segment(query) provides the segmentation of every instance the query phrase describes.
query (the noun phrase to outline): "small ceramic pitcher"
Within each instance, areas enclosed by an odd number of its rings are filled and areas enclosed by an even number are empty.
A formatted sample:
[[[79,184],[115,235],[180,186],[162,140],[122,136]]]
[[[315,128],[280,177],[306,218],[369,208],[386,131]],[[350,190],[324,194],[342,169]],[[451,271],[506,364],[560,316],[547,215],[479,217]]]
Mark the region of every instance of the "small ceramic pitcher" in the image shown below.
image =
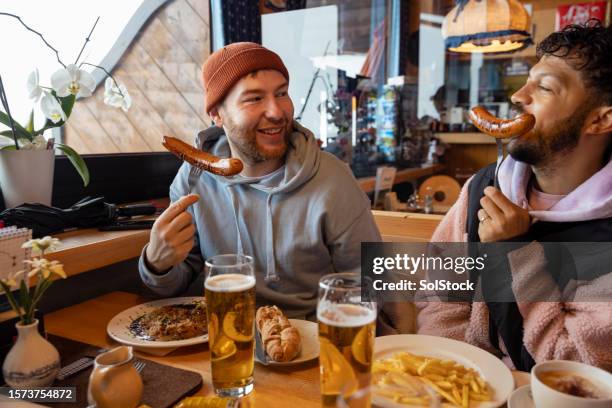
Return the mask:
[[[88,403],[98,408],[134,408],[139,404],[143,390],[143,385],[142,380],[138,372],[132,364],[133,356],[133,351],[131,346],[119,346],[109,351],[99,355],[95,360],[94,368],[90,376],[88,388]]]

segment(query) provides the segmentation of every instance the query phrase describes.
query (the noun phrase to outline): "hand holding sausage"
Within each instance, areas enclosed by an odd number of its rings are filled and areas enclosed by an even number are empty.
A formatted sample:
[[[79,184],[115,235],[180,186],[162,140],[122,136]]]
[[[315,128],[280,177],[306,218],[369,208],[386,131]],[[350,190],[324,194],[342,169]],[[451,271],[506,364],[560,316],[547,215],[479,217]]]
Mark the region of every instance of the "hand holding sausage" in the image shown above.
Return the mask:
[[[480,202],[482,207],[478,212],[479,225],[478,232],[481,242],[496,242],[503,241],[523,235],[528,231],[531,224],[531,218],[528,210],[520,207],[516,205],[511,201],[499,190],[492,187],[487,187],[484,191],[485,196],[481,198]]]
[[[146,249],[145,254],[148,265],[155,272],[160,273],[183,261],[187,256],[194,244],[194,235],[196,230],[190,213],[185,210],[190,206],[199,200],[199,196],[195,194],[191,194],[183,197],[172,203],[156,220],[152,228],[150,236],[150,241]]]
[[[524,134],[531,130],[535,124],[535,117],[530,114],[524,113],[513,119],[506,120],[500,119],[494,116],[481,106],[477,106],[469,110],[469,118],[476,127],[484,133],[496,138],[502,139],[516,136]]]

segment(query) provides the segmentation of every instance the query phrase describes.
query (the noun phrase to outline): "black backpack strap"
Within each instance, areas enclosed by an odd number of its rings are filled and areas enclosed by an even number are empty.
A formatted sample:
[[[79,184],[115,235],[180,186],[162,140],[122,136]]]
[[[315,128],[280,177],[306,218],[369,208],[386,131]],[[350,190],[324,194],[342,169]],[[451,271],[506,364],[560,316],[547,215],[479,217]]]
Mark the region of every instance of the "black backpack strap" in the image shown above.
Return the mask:
[[[468,187],[468,203],[466,229],[468,236],[468,242],[479,242],[478,229],[479,222],[477,214],[480,207],[480,200],[484,195],[484,190],[487,186],[491,186],[494,184],[495,174],[495,168],[496,164],[492,163],[478,171],[471,180]]]
[[[528,371],[536,364],[533,359],[522,343],[523,331],[523,320],[516,303],[507,303],[487,302],[489,313],[489,340],[492,346],[501,352],[499,345],[499,335],[504,339],[504,343],[513,362],[517,369]],[[478,211],[481,207],[480,200],[484,195],[484,188],[494,185],[496,163],[492,163],[476,173],[468,185],[468,203],[466,229],[468,236],[468,242],[480,242],[478,231],[479,224]],[[478,281],[478,276],[471,275],[471,280]]]

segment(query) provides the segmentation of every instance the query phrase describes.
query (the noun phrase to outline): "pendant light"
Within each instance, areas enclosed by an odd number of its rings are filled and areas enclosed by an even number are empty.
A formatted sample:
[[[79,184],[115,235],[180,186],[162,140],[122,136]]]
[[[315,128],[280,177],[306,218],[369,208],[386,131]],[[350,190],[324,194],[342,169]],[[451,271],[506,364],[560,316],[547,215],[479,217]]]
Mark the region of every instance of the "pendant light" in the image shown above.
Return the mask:
[[[446,15],[442,27],[442,33],[445,40],[445,45],[448,51],[466,53],[499,53],[517,51],[533,43],[530,33],[531,23],[530,15],[521,3],[517,0],[457,0],[457,5]]]

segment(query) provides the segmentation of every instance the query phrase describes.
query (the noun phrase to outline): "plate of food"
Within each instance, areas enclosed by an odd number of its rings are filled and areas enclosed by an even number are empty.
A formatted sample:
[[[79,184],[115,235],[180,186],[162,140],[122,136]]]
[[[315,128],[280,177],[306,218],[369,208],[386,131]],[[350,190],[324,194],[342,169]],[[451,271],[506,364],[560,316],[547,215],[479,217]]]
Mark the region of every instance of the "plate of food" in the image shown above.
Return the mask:
[[[123,311],[111,319],[107,326],[107,332],[111,338],[123,344],[145,348],[174,348],[208,342],[208,332],[206,316],[206,305],[204,297],[178,297],[152,301],[138,305]]]
[[[376,338],[374,352],[372,370],[372,400],[378,406],[392,408],[424,407],[435,406],[491,408],[503,406],[514,388],[514,379],[510,370],[500,359],[484,350],[466,343],[441,337],[421,335],[390,335]]]
[[[257,342],[256,361],[262,364],[273,366],[285,366],[298,364],[318,358],[319,354],[318,327],[317,323],[298,319],[288,319],[277,306],[265,306],[258,309],[256,315],[256,330]]]

